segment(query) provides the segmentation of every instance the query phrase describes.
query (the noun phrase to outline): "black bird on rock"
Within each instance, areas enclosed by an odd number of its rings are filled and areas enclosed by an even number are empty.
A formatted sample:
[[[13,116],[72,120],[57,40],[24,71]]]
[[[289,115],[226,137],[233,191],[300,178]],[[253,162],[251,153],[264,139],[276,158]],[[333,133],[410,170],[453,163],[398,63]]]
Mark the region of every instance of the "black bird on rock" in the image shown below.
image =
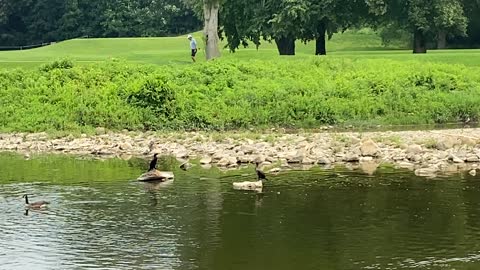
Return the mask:
[[[151,171],[156,169],[157,159],[157,154],[158,156],[157,152],[155,155],[154,153],[154,156],[151,162],[150,161],[150,166],[148,171]]]

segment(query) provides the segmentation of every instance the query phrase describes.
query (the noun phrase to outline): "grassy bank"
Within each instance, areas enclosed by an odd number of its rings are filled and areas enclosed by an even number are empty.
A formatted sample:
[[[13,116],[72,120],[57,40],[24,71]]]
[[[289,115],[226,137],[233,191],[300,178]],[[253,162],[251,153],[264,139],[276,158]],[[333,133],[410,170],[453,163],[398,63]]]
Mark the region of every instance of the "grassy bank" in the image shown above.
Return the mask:
[[[44,47],[30,50],[18,51],[0,51],[0,68],[15,68],[34,69],[43,64],[62,58],[67,57],[73,60],[79,65],[95,65],[113,58],[120,59],[132,63],[162,65],[184,65],[191,64],[189,52],[189,45],[185,35],[177,37],[147,38],[114,38],[92,39],[78,39],[70,40]],[[396,41],[387,47],[383,46],[381,39],[377,33],[369,29],[351,30],[341,34],[334,35],[332,39],[327,41],[328,58],[340,60],[385,59],[399,61],[419,61],[439,63],[458,64],[478,67],[480,63],[480,50],[431,50],[425,55],[413,55],[410,49],[401,41]],[[252,59],[273,61],[291,57],[279,57],[275,44],[264,42],[257,51],[256,47],[241,48],[235,53],[230,53],[225,49],[221,58],[231,61],[242,61]],[[296,59],[303,59],[308,60],[313,54],[315,50],[314,41],[306,44],[298,41],[296,45]],[[198,61],[203,62],[205,57],[202,44],[198,57]],[[202,42],[201,33],[195,33],[198,43]]]
[[[73,39],[36,49],[19,51],[0,51],[0,67],[13,68],[11,67],[35,68],[41,65],[61,58],[68,57],[83,65],[93,64],[107,60],[111,58],[116,58],[135,63],[143,63],[160,65],[171,64],[191,64],[189,45],[186,35],[175,37],[147,38],[111,38],[89,39]],[[367,54],[375,50],[388,50],[382,44],[381,39],[374,31],[367,29],[359,31],[348,31],[342,34],[335,35],[328,43],[329,52],[367,51]],[[264,42],[257,52],[255,46],[248,48],[241,48],[236,54],[230,54],[227,49],[223,53],[223,57],[238,60],[254,58],[259,59],[275,59],[279,58],[275,44]],[[305,44],[299,41],[297,45],[297,55],[300,57],[314,54],[315,43]],[[205,56],[203,50],[201,32],[193,33],[200,45],[198,61],[204,61]],[[388,48],[401,49],[397,43]]]
[[[269,61],[233,61],[226,59],[194,65],[157,66],[135,65],[122,62],[106,62],[94,66],[72,65],[68,62],[45,65],[41,69],[25,70],[0,70],[0,126],[3,131],[87,131],[100,126],[115,130],[214,129],[218,130],[273,126],[294,127],[317,127],[323,124],[414,124],[455,122],[467,119],[476,120],[480,114],[480,69],[452,65],[402,61],[329,59],[312,57],[303,59],[288,58]]]

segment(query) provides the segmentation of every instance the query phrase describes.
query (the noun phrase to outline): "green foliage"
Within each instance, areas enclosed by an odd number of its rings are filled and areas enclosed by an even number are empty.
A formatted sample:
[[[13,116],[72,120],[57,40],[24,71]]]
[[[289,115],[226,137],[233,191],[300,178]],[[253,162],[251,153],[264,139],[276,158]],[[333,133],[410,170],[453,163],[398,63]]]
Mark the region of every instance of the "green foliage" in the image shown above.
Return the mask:
[[[92,37],[104,37],[163,36],[183,33],[194,30],[198,30],[201,26],[201,22],[191,9],[181,0],[160,0],[156,1],[130,0],[97,0],[93,1],[75,0],[0,0],[0,46],[26,45],[63,40],[87,36]]]
[[[222,31],[227,40],[227,45],[232,52],[238,49],[240,45],[247,46],[250,41],[258,47],[262,38],[269,41],[276,40],[280,54],[294,54],[296,49],[291,48],[285,53],[282,47],[287,43],[293,43],[297,38],[305,42],[319,38],[327,33],[330,38],[336,32],[355,25],[359,25],[363,16],[367,16],[367,5],[361,0],[324,0],[320,1],[312,0],[268,0],[262,1],[246,0],[242,1],[232,0],[225,0],[221,14]]]
[[[126,97],[127,103],[147,112],[144,116],[146,118],[143,124],[145,129],[159,129],[168,121],[173,121],[176,117],[176,98],[175,93],[165,79],[157,76],[140,79],[143,81],[139,87],[135,84],[126,93]]]
[[[379,30],[379,34],[381,38],[384,45],[387,46],[395,45],[399,47],[406,47],[404,48],[410,47],[413,41],[411,33],[397,24],[395,23],[389,23],[384,26]]]
[[[219,130],[258,127],[313,127],[323,124],[373,123],[402,124],[444,123],[480,118],[480,73],[478,69],[460,66],[419,62],[401,62],[381,60],[371,60],[319,59],[314,57],[301,60],[249,61],[231,61],[225,60],[186,66],[165,66],[161,67],[129,65],[118,61],[89,66],[74,66],[70,68],[51,68],[31,71],[19,70],[0,71],[0,126],[7,131],[87,131],[100,126],[116,130],[214,129]],[[62,66],[57,63],[49,66]]]
[[[58,60],[51,63],[49,63],[45,64],[40,67],[40,70],[47,72],[52,70],[55,69],[68,69],[73,68],[74,65],[72,60],[66,59],[61,59],[63,60]]]
[[[414,48],[416,52],[420,52],[425,48],[425,41],[432,42],[434,38],[440,36],[441,33],[453,36],[466,35],[468,19],[463,6],[462,0],[368,0],[367,3],[372,13],[377,15],[379,21],[383,21],[383,25],[394,25],[415,34],[414,38],[417,42]],[[373,24],[380,25],[377,21]]]

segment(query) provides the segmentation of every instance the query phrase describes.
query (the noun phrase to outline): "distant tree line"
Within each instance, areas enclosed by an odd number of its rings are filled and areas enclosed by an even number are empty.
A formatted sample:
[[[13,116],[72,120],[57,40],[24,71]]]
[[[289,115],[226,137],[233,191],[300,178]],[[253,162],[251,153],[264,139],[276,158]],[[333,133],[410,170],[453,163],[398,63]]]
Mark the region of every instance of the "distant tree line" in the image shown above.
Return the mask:
[[[179,34],[201,29],[202,24],[198,17],[194,15],[192,9],[188,7],[180,0],[0,0],[0,46],[7,46],[24,45],[63,40],[80,37],[134,37],[163,36]]]
[[[0,0],[0,45],[21,45],[62,40],[83,36],[100,37],[162,36],[185,33],[201,29],[203,19],[205,48],[210,59],[220,55],[218,48],[219,38],[226,38],[228,48],[232,51],[250,44],[257,46],[266,41],[276,43],[280,55],[295,55],[295,42],[299,40],[304,42],[315,41],[315,55],[326,55],[326,41],[336,33],[352,28],[368,26],[382,31],[384,39],[394,39],[403,34],[410,37],[414,53],[424,53],[430,48],[462,47],[471,48],[480,45],[480,0],[94,0]]]

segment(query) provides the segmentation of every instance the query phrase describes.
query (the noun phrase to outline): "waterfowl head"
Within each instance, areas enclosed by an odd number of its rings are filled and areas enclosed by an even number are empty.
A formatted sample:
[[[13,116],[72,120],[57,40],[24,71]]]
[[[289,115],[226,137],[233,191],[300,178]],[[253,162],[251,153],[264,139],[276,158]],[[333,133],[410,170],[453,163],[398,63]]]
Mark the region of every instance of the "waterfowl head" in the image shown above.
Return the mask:
[[[28,196],[29,195],[25,194],[21,197],[24,198],[25,198],[25,204],[28,205],[29,203]]]
[[[157,158],[158,153],[155,153],[154,156],[154,158]]]

